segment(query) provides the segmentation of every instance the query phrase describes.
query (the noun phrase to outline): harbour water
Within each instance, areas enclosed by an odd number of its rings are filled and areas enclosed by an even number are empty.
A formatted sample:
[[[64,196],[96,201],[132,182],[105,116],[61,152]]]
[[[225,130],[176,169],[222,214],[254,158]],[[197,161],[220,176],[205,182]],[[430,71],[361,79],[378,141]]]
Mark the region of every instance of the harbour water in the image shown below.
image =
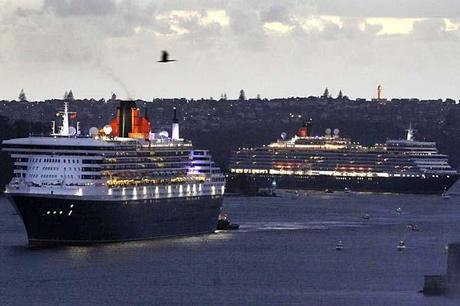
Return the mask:
[[[460,185],[451,190],[455,193],[447,200],[437,196],[352,193],[283,193],[278,197],[226,197],[223,206],[232,221],[240,224],[240,230],[193,237],[81,247],[28,249],[25,231],[20,220],[5,198],[0,198],[0,305],[111,305],[120,304],[143,305],[400,305],[460,305],[460,300],[436,297],[426,297],[417,292],[423,287],[423,275],[428,274],[444,274],[446,266],[445,245],[460,240]],[[396,251],[399,240],[405,240],[406,250]],[[411,231],[406,224],[416,224],[420,231]],[[336,245],[340,239],[343,243],[343,249],[337,252]],[[362,218],[369,213],[369,219]]]

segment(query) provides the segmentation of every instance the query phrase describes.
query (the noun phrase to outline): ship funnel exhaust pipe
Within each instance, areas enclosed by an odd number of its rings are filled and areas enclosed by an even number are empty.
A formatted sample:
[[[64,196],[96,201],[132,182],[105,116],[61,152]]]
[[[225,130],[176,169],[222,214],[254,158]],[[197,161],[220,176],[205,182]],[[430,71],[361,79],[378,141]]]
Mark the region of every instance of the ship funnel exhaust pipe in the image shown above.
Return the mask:
[[[132,108],[136,108],[136,103],[133,101],[120,101],[119,112],[119,136],[122,137],[129,137],[129,133],[133,132],[132,131]]]
[[[177,118],[177,109],[175,106],[173,109],[174,115],[173,114],[172,132],[172,139],[175,140],[179,140],[180,136],[179,135],[179,122]]]

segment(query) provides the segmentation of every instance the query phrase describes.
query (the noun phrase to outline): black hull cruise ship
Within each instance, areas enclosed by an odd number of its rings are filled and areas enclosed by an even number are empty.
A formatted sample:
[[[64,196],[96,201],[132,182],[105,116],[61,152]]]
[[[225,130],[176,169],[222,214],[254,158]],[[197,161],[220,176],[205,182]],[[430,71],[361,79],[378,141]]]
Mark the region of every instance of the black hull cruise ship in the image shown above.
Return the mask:
[[[339,136],[339,130],[326,129],[326,135],[320,137],[311,135],[311,122],[307,122],[292,139],[286,139],[287,134],[283,133],[280,140],[267,146],[241,149],[232,152],[229,172],[227,178],[227,189],[231,192],[250,194],[257,194],[262,191],[273,193],[275,189],[293,189],[351,191],[426,194],[440,194],[447,191],[459,178],[459,173],[449,165],[447,156],[439,153],[434,142],[418,141],[414,140],[414,130],[410,127],[407,131],[407,138],[403,140],[389,140],[371,147],[366,147]]]
[[[150,239],[154,238],[211,233],[215,231],[221,209],[225,187],[225,178],[219,169],[215,166],[208,151],[195,149],[191,143],[179,138],[179,126],[175,111],[171,138],[168,132],[151,133],[149,118],[139,116],[139,110],[133,101],[121,101],[115,118],[102,129],[91,128],[88,136],[80,135],[78,122],[75,128],[70,126],[67,102],[62,114],[63,124],[58,132],[53,131],[51,137],[30,137],[3,141],[2,148],[11,154],[14,164],[14,176],[6,188],[5,193],[22,219],[26,229],[30,245],[73,245]]]

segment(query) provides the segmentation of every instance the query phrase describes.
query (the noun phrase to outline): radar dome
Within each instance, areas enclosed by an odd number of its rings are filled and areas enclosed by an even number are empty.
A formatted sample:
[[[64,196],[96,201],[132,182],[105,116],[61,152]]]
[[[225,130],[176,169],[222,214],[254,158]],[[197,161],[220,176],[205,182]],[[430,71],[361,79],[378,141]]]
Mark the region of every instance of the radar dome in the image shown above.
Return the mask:
[[[69,133],[71,136],[75,136],[77,132],[76,128],[72,126],[70,126],[69,129]]]
[[[280,136],[282,140],[285,140],[287,137],[287,133],[286,132],[282,132]]]
[[[103,130],[106,136],[110,135],[112,131],[112,127],[109,125],[105,125],[103,128]]]
[[[331,134],[332,130],[329,128],[328,127],[325,131],[326,134],[329,135]]]
[[[98,135],[99,133],[99,131],[97,127],[91,127],[89,130],[89,135],[92,137],[94,137]]]
[[[333,132],[335,136],[336,134],[336,136],[339,135],[340,130],[337,128],[335,128]]]

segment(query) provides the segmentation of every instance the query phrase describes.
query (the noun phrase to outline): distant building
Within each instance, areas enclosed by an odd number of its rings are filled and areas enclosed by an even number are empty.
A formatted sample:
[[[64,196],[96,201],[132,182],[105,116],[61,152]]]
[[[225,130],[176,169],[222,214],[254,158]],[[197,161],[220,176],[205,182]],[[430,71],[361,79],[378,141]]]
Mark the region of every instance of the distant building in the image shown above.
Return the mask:
[[[383,90],[381,85],[379,84],[377,87],[377,91],[376,98],[372,99],[372,101],[379,102],[385,102],[388,100],[384,98],[383,97]]]

